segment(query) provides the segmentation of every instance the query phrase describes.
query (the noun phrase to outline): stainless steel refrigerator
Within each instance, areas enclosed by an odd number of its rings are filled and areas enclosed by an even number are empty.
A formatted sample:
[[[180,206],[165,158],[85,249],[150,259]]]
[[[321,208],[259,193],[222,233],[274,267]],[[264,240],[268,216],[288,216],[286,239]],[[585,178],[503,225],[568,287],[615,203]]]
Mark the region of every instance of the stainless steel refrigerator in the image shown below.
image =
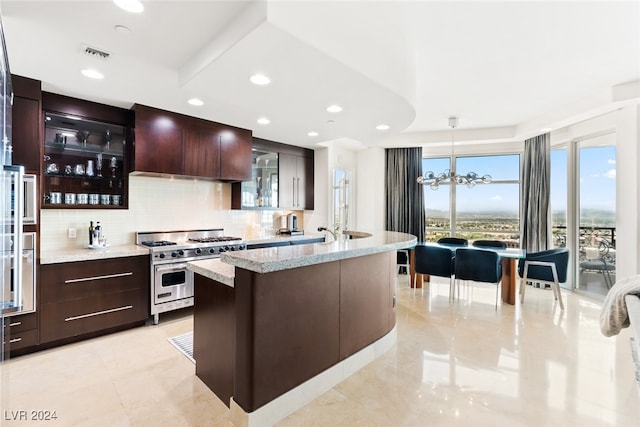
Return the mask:
[[[0,127],[2,139],[1,163],[2,169],[0,183],[0,219],[2,223],[2,229],[0,233],[0,256],[3,273],[0,277],[0,285],[2,289],[0,296],[0,315],[2,320],[0,354],[0,364],[5,358],[5,335],[8,331],[5,325],[11,316],[34,310],[33,295],[28,295],[29,302],[25,305],[25,293],[23,287],[22,255],[23,251],[23,233],[22,220],[24,209],[24,191],[23,180],[24,170],[22,166],[12,165],[12,136],[11,131],[13,94],[4,34],[4,30],[0,15],[0,42],[2,46],[2,53],[0,57]]]

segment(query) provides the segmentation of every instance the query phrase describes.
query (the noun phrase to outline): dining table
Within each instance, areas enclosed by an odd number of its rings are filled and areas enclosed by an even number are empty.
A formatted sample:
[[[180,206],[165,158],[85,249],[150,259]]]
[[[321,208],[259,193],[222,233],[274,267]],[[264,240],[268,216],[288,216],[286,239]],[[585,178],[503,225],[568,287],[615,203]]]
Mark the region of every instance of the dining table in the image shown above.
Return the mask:
[[[499,255],[502,266],[502,276],[501,280],[502,286],[502,301],[508,304],[514,305],[516,300],[516,284],[518,276],[517,265],[517,260],[525,258],[526,254],[526,250],[519,248],[505,248],[481,246],[468,246],[431,242],[421,242],[416,245],[433,246],[447,248],[454,252],[460,248],[476,250],[489,250],[495,252]],[[412,287],[421,288],[424,280],[430,280],[428,275],[418,274],[420,280],[416,280],[415,263],[415,251],[413,247],[409,249],[410,277],[410,282]]]

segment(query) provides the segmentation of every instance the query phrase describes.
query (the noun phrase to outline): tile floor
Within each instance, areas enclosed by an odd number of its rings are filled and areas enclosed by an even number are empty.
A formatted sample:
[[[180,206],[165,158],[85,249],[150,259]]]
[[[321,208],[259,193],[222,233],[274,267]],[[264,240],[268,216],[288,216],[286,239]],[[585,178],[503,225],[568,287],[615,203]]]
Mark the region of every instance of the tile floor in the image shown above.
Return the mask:
[[[394,348],[363,369],[280,422],[280,426],[640,426],[640,391],[634,380],[628,329],[616,337],[606,338],[599,333],[600,302],[579,295],[564,293],[566,308],[564,313],[559,311],[549,290],[528,289],[524,305],[494,307],[495,290],[489,285],[470,286],[452,305],[448,300],[448,281],[437,282],[421,291],[407,288],[407,276],[399,276],[400,288],[397,312],[398,340]],[[228,408],[194,376],[194,365],[167,340],[192,329],[189,311],[162,316],[159,326],[147,326],[13,359],[2,365],[1,426],[231,426]],[[58,419],[48,422],[10,420],[21,411],[55,411]]]

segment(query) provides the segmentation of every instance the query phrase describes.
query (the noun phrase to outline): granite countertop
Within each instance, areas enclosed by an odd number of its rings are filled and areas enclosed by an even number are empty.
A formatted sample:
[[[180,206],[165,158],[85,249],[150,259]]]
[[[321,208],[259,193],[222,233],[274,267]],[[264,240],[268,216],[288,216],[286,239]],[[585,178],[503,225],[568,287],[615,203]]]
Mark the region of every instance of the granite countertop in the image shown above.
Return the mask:
[[[66,249],[51,251],[41,251],[40,264],[51,264],[82,261],[134,256],[149,255],[149,249],[137,245],[131,244],[129,245],[124,245],[110,246],[104,249],[87,249],[83,248],[71,249]]]
[[[221,261],[241,268],[259,273],[266,273],[339,260],[374,254],[411,247],[415,245],[417,241],[416,237],[410,234],[386,231],[380,231],[369,237],[334,241],[304,245],[294,245],[227,253],[222,254]]]
[[[235,272],[235,266],[223,262],[218,258],[216,259],[211,259],[187,262],[187,269],[213,280],[224,284],[231,287],[234,287]]]

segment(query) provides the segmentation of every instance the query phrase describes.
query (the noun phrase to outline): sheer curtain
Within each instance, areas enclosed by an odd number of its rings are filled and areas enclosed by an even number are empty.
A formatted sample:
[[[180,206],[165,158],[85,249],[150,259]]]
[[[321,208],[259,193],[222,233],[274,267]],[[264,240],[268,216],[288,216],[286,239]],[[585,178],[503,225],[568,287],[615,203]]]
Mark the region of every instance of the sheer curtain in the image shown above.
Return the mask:
[[[521,245],[528,252],[534,252],[549,249],[551,240],[550,201],[550,135],[548,133],[525,140],[523,162],[521,170],[521,204],[522,208]]]
[[[418,243],[425,240],[425,215],[423,186],[417,183],[416,178],[422,174],[422,148],[416,148],[404,148],[386,149],[386,230],[391,231],[397,231],[411,234],[417,237]]]

